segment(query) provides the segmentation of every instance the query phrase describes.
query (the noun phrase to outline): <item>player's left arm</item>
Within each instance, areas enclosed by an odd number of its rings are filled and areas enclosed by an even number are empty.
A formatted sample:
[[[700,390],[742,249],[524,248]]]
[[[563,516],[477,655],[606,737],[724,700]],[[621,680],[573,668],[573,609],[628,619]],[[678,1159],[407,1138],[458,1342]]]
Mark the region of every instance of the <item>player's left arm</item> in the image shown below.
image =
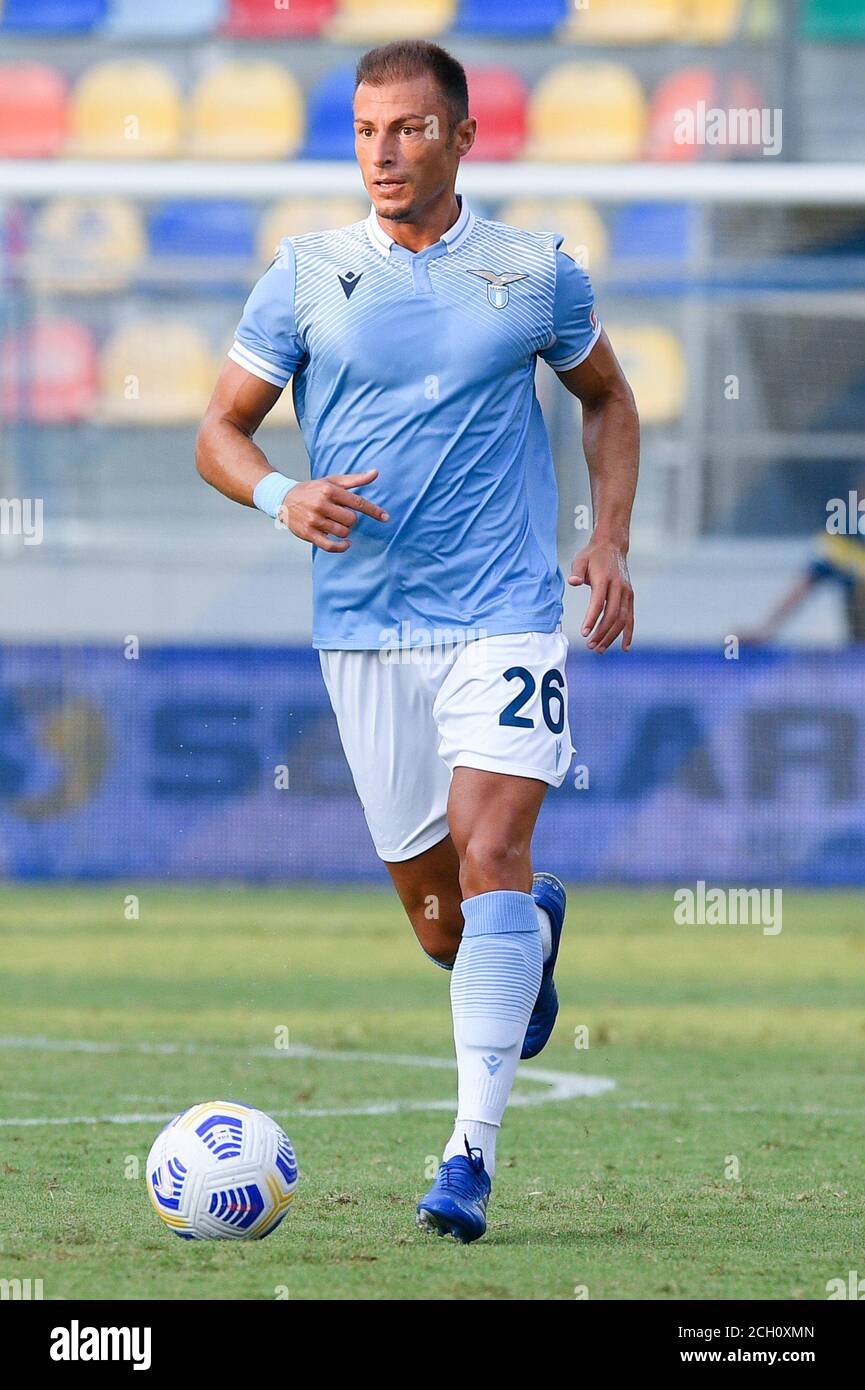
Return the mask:
[[[572,586],[589,584],[592,597],[581,630],[591,650],[605,652],[621,634],[623,651],[630,647],[634,628],[634,595],[628,569],[629,529],[639,467],[639,420],[634,396],[603,329],[588,356],[576,366],[556,373],[565,386],[582,403],[583,445],[589,471],[594,520],[593,534],[587,545],[574,557],[568,582]]]

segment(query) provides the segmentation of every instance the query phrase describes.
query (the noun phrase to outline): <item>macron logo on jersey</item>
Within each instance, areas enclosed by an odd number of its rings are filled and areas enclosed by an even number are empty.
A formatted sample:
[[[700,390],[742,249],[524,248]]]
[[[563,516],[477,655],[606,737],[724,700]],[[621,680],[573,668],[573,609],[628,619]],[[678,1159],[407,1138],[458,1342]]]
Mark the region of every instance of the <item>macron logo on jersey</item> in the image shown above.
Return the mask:
[[[348,300],[362,277],[362,272],[349,271],[344,275],[338,273],[338,278],[347,299]]]

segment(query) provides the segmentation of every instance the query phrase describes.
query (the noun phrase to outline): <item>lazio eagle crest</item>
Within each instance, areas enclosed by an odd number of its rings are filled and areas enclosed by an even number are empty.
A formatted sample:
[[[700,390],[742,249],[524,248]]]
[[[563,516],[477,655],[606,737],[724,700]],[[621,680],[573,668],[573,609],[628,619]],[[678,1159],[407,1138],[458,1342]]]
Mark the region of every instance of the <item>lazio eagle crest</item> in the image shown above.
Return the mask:
[[[490,304],[497,309],[503,309],[509,304],[509,286],[528,277],[527,273],[509,272],[499,274],[486,270],[479,269],[466,272],[487,281],[487,297]]]

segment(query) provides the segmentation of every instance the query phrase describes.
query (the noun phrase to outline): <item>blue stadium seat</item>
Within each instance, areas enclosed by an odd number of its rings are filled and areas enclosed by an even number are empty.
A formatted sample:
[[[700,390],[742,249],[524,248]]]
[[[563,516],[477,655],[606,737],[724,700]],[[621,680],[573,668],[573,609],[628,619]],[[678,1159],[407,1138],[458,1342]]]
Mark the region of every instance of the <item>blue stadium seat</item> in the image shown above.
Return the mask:
[[[206,34],[215,31],[222,25],[227,13],[227,0],[164,0],[111,0],[107,27],[111,34],[127,37],[167,37]]]
[[[514,0],[461,0],[460,7],[455,28],[456,32],[466,32],[505,36],[536,35],[546,35],[565,22],[569,14],[568,0]]]
[[[167,202],[152,215],[149,226],[149,243],[151,254],[157,257],[229,257],[252,260],[255,254],[256,221],[250,206],[241,200],[192,199]]]
[[[6,4],[0,7],[0,28],[25,32],[45,33],[50,32],[65,33],[87,31],[103,25],[107,16],[108,0],[6,0]]]
[[[325,73],[308,96],[307,119],[307,142],[302,154],[311,159],[351,159],[354,155],[353,107],[354,69],[350,67],[337,67]]]
[[[612,254],[615,260],[644,259],[684,260],[688,254],[693,215],[693,207],[684,203],[634,203],[624,205],[615,215],[612,231]]]

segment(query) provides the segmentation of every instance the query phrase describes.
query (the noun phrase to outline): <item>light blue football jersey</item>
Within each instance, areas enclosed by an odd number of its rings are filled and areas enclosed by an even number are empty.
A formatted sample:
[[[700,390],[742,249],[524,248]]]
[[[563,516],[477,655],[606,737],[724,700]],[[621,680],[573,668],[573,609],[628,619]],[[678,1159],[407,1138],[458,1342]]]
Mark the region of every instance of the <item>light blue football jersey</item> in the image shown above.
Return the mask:
[[[230,356],[240,367],[282,388],[292,379],[294,400],[314,479],[377,468],[380,476],[362,492],[391,515],[388,524],[361,515],[351,534],[351,548],[339,554],[313,548],[314,646],[326,650],[438,645],[444,638],[555,630],[561,620],[563,581],[556,557],[557,489],[548,437],[533,384],[538,355],[561,371],[586,359],[600,334],[588,276],[560,249],[560,235],[527,232],[475,216],[462,198],[458,220],[436,244],[415,254],[397,244],[384,231],[375,215],[341,229],[286,238],[246,303]]]

